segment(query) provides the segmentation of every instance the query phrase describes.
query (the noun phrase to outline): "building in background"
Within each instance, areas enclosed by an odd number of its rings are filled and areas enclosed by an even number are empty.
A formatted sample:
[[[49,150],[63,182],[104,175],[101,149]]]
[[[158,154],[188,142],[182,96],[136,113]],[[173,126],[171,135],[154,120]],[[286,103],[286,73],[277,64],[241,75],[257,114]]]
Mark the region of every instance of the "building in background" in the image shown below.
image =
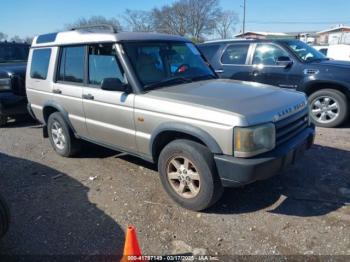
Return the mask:
[[[333,28],[329,29],[328,29],[318,32],[317,33],[317,41],[316,41],[318,45],[324,45],[345,44],[350,44],[350,26],[340,25],[337,26]]]

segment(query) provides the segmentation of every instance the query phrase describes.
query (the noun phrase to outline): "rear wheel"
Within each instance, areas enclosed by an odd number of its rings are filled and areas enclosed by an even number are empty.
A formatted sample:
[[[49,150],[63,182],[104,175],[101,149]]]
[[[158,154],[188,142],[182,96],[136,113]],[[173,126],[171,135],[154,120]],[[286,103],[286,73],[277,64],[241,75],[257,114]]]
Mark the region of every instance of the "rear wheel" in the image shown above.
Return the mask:
[[[207,208],[214,204],[222,195],[223,189],[221,182],[217,174],[215,164],[212,153],[204,146],[198,143],[188,140],[175,140],[167,145],[162,151],[159,157],[158,164],[158,168],[160,175],[161,181],[165,190],[174,201],[180,205],[188,209],[199,211]]]
[[[309,99],[310,109],[310,113],[312,121],[318,126],[323,127],[335,127],[340,125],[346,121],[348,114],[348,104],[346,96],[341,92],[337,90],[331,89],[322,89],[310,95]]]
[[[2,238],[8,230],[10,221],[10,214],[9,209],[7,205],[4,200],[3,200],[0,195],[0,238]]]
[[[66,157],[70,157],[74,155],[79,151],[80,147],[80,141],[74,137],[73,133],[62,116],[59,112],[55,112],[49,116],[48,123],[48,129],[49,139],[52,146],[57,153],[62,156]]]
[[[8,118],[7,116],[0,116],[0,127],[6,125]]]

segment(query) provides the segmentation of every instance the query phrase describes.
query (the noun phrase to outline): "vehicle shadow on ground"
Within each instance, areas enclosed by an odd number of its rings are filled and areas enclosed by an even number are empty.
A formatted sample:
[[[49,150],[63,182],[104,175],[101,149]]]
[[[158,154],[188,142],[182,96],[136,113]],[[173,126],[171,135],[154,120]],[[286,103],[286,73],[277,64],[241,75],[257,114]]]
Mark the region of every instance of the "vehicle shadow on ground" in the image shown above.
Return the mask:
[[[123,250],[124,235],[123,231],[117,223],[88,199],[88,188],[76,180],[61,172],[38,163],[14,157],[0,153],[0,191],[10,206],[11,212],[11,219],[10,230],[0,242],[0,254],[5,255],[100,255],[119,256],[112,259],[119,262],[119,257]]]
[[[299,162],[295,165],[288,168],[279,175],[265,181],[261,181],[238,189],[226,189],[224,195],[220,201],[206,212],[210,213],[231,214],[249,213],[265,209],[269,212],[279,214],[304,217],[315,216],[322,216],[338,209],[344,205],[350,203],[349,195],[343,195],[341,188],[345,188],[350,189],[350,151],[341,150],[318,145],[314,145]]]

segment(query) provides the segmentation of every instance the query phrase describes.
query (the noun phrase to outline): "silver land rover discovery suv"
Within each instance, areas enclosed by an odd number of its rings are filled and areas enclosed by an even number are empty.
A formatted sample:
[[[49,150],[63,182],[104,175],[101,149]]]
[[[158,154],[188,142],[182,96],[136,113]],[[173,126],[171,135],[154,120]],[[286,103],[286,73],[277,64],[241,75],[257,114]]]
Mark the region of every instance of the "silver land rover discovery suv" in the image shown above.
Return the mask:
[[[315,133],[313,125],[309,121],[307,100],[304,94],[261,84],[219,79],[193,43],[183,37],[160,34],[115,32],[113,28],[100,27],[76,28],[70,31],[37,36],[34,40],[30,52],[26,80],[27,93],[32,114],[44,124],[44,135],[48,136],[55,151],[62,156],[69,157],[78,152],[81,140],[86,140],[113,149],[131,154],[157,164],[163,186],[170,197],[183,207],[194,210],[204,210],[220,199],[224,187],[236,187],[271,177],[312,145]]]

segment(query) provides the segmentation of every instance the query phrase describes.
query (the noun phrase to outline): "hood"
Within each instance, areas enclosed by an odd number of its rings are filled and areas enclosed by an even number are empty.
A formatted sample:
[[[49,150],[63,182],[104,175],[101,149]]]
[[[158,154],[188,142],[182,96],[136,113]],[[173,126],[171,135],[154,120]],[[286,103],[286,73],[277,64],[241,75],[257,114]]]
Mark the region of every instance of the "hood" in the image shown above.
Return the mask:
[[[346,69],[350,69],[350,63],[349,61],[331,60],[321,60],[323,61],[311,62],[311,64],[315,64],[326,67],[333,67]]]
[[[306,102],[306,98],[304,94],[299,92],[283,89],[276,87],[256,83],[222,79],[215,79],[167,87],[152,91],[148,94],[164,99],[176,100],[179,103],[185,103],[193,105],[231,113],[237,115],[245,119],[248,124],[256,124],[276,120],[276,116],[281,112]]]

